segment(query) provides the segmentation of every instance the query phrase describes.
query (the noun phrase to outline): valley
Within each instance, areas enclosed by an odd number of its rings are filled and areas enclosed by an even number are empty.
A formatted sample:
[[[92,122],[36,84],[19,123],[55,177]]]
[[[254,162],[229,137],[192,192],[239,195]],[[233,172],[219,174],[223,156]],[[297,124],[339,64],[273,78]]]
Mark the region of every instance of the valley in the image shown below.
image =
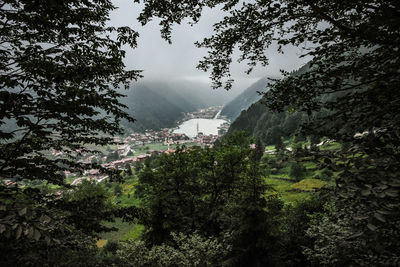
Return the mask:
[[[229,122],[223,117],[219,118],[222,106],[216,106],[214,107],[202,108],[192,112],[184,113],[182,122],[177,122],[178,126],[171,128],[164,128],[158,131],[147,129],[142,133],[132,131],[123,136],[117,136],[113,137],[114,144],[101,147],[89,147],[89,149],[99,151],[95,153],[85,152],[81,152],[78,163],[89,164],[93,163],[98,164],[100,168],[94,168],[85,171],[82,176],[71,170],[64,171],[64,175],[72,185],[80,184],[84,180],[92,180],[98,182],[102,182],[110,177],[102,172],[101,168],[107,169],[115,169],[125,171],[129,168],[138,165],[142,165],[147,159],[154,158],[160,155],[173,153],[178,146],[193,147],[191,146],[212,147],[215,141],[226,133],[229,127]],[[51,155],[55,158],[62,158],[64,155],[62,151],[52,150]]]
[[[181,1],[159,0],[127,1],[117,0],[57,1],[51,0],[31,1],[9,0],[0,5],[0,177],[0,266],[29,266],[216,267],[379,266],[400,266],[400,89],[400,4],[399,0],[311,1]]]

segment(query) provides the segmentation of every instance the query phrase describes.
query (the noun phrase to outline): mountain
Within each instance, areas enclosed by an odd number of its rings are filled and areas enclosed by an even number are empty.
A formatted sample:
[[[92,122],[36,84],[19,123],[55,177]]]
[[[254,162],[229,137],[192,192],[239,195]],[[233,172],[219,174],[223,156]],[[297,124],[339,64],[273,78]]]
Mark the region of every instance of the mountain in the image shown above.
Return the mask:
[[[178,93],[184,98],[195,105],[201,104],[201,107],[218,106],[223,106],[227,103],[233,99],[234,92],[221,89],[212,89],[207,83],[187,81],[185,80],[174,81],[168,82],[168,87]]]
[[[279,139],[284,138],[288,138],[292,136],[303,122],[306,121],[307,117],[306,113],[300,112],[293,113],[283,112],[278,113],[268,109],[260,100],[252,105],[246,110],[242,111],[235,121],[231,125],[228,132],[233,132],[241,130],[245,131],[250,135],[260,140],[263,144],[270,145],[277,144]]]
[[[267,78],[262,78],[253,84],[244,91],[230,102],[222,108],[221,114],[226,116],[232,121],[236,119],[239,115],[241,111],[247,109],[254,103],[261,99],[261,95],[256,92],[261,91],[266,91],[267,82]]]
[[[261,141],[265,144],[270,145],[278,143],[281,138],[287,138],[293,135],[298,129],[301,124],[307,120],[307,115],[303,112],[294,112],[296,113],[282,112],[278,113],[270,110],[262,103],[262,99],[259,98],[257,102],[249,106],[247,110],[243,110],[238,117],[234,120],[229,129],[228,132],[232,132],[242,130],[246,131],[249,135],[253,136]],[[306,65],[296,71],[291,73],[293,76],[302,74],[310,69],[307,63]],[[249,89],[259,83],[262,85],[261,81],[260,81],[250,87]]]
[[[178,120],[182,119],[184,113],[194,111],[200,108],[212,106],[223,106],[229,99],[229,95],[223,90],[213,90],[206,84],[187,81],[164,82],[162,81],[147,81],[133,84],[128,91],[124,90],[120,92],[128,96],[119,100],[128,107],[127,112],[137,120],[133,123],[125,121],[121,122],[123,126],[141,132],[147,129],[160,130],[158,129],[173,127]]]
[[[122,125],[128,128],[131,128],[136,131],[142,132],[147,129],[159,130],[159,129],[173,126],[174,123],[182,117],[184,112],[188,112],[196,109],[197,107],[183,98],[183,97],[167,87],[141,84],[135,84],[126,94],[128,96],[120,100],[128,107],[127,111],[136,121],[132,123],[123,120]]]

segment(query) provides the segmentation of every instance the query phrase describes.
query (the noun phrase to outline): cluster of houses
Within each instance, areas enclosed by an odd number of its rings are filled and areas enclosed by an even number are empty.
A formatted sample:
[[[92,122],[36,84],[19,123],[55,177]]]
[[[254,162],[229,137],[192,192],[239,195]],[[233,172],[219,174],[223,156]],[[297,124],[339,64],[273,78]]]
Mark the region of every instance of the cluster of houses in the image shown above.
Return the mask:
[[[151,149],[148,154],[139,155],[135,157],[128,157],[106,163],[101,164],[102,167],[108,169],[112,169],[125,170],[127,166],[130,166],[138,162],[143,162],[153,154],[156,153],[165,153],[167,154],[175,152],[175,149],[170,149],[166,150],[162,150],[156,151]],[[85,171],[84,177],[78,178],[74,180],[71,184],[76,185],[80,183],[85,179],[89,179],[94,180],[97,182],[101,182],[108,178],[108,176],[101,173],[99,169],[92,169]],[[67,177],[76,175],[67,171],[65,173],[66,177]]]
[[[198,110],[193,112],[185,113],[185,120],[197,118],[201,118],[210,119],[214,118],[222,108],[221,106],[213,106],[215,107],[210,107]]]
[[[212,147],[214,143],[219,137],[219,135],[204,135],[203,133],[199,132],[196,137],[192,139],[192,142],[196,143],[200,145],[211,147]]]
[[[218,135],[205,135],[199,131],[195,138],[190,138],[184,134],[180,133],[173,133],[173,129],[165,128],[158,131],[152,130],[147,130],[143,133],[135,132],[131,132],[128,136],[122,137],[113,137],[113,141],[118,144],[113,149],[108,147],[108,152],[101,156],[92,154],[88,151],[76,150],[77,155],[80,155],[79,162],[88,164],[93,163],[99,164],[104,168],[111,169],[124,170],[128,166],[134,165],[138,162],[143,162],[155,153],[161,154],[166,153],[173,153],[175,149],[170,149],[170,145],[193,143],[203,146],[207,146],[212,147],[215,142],[221,135],[225,134],[229,127],[229,122],[222,124],[219,129]],[[80,184],[85,179],[90,179],[101,182],[109,178],[98,169],[91,169],[83,172],[83,177],[70,171],[64,171],[65,177],[77,177],[72,183],[72,185]],[[210,107],[208,108],[185,114],[185,119],[200,118],[209,118],[207,119],[217,118],[220,114],[221,107]],[[148,150],[146,154],[134,156],[135,150],[138,146],[145,146],[153,143],[164,144],[168,148],[165,150]],[[62,151],[53,150],[50,151],[52,156],[57,158],[65,156]],[[12,186],[16,183],[13,181],[6,181],[8,186]]]
[[[167,128],[164,128],[159,131],[151,130],[147,130],[143,133],[134,132],[125,138],[121,137],[114,137],[114,142],[122,144],[117,148],[126,150],[127,145],[140,146],[153,143],[167,143],[165,142],[183,143],[189,141],[189,137],[183,134],[177,133],[172,133],[171,129]]]
[[[199,131],[196,137],[190,138],[184,134],[180,133],[173,133],[173,129],[165,128],[158,131],[152,130],[147,130],[141,133],[137,132],[131,132],[128,136],[120,137],[113,137],[113,141],[118,144],[116,148],[108,150],[108,155],[102,155],[104,156],[85,154],[80,160],[80,162],[87,163],[99,163],[103,168],[124,170],[128,166],[136,164],[138,162],[144,162],[149,157],[155,153],[171,153],[175,151],[174,149],[170,149],[170,145],[190,143],[194,143],[203,146],[208,146],[212,147],[214,143],[221,135],[225,134],[229,127],[229,123],[225,123],[219,127],[219,131],[218,135],[205,135]],[[198,110],[198,111],[185,114],[185,119],[198,118],[206,118],[210,119],[218,117],[220,113],[221,107],[210,107]],[[140,146],[145,146],[153,143],[157,143],[166,145],[169,148],[165,150],[150,150],[145,154],[134,156],[136,152],[135,149]],[[85,172],[84,175],[87,179],[93,179],[99,182],[109,178],[96,169],[92,169]],[[84,178],[78,178],[72,183],[75,184],[80,183]],[[60,156],[58,151],[52,151],[53,156]],[[66,177],[75,175],[69,172],[65,172]]]

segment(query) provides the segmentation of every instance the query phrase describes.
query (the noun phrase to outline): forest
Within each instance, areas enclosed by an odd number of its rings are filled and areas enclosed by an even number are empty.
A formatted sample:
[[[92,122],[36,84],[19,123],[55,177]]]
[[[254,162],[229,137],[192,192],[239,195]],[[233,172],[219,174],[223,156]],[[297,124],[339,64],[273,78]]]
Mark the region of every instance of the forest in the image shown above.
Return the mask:
[[[109,15],[115,7],[112,1],[5,0],[0,3],[0,224],[0,265],[5,266],[366,266],[398,266],[400,262],[400,100],[400,3],[396,0],[353,0],[349,1],[269,0],[241,1],[233,0],[141,0],[131,1],[142,8],[138,20],[143,26],[155,18],[159,24],[161,37],[170,43],[175,25],[182,23],[197,24],[205,9],[218,9],[226,15],[213,26],[213,34],[195,44],[208,53],[198,63],[198,69],[208,72],[214,88],[230,90],[235,79],[230,70],[234,57],[247,64],[249,74],[256,65],[268,66],[267,48],[275,48],[277,53],[284,53],[287,46],[302,47],[302,56],[310,59],[306,66],[295,72],[282,71],[282,78],[270,78],[262,98],[240,114],[227,134],[208,148],[179,146],[173,153],[152,156],[145,161],[120,169],[107,169],[95,162],[77,161],[85,153],[101,153],[97,148],[116,144],[113,137],[125,134],[120,124],[135,121],[122,98],[132,82],[142,78],[143,71],[128,68],[124,61],[127,47],[133,49],[138,46],[138,32],[129,27],[108,25]],[[81,174],[94,167],[110,177],[103,184],[87,181],[73,186],[65,175],[66,171]],[[63,157],[49,157],[50,150],[63,151]]]

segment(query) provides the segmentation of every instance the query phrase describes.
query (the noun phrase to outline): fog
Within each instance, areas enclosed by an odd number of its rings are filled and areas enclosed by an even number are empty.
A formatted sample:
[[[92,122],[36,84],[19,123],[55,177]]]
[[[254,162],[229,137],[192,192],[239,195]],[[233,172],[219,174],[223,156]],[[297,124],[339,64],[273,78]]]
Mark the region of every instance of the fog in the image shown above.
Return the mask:
[[[208,84],[211,88],[211,82],[209,78],[209,74],[197,69],[196,66],[199,60],[208,53],[205,49],[200,49],[194,46],[194,42],[202,40],[203,38],[211,35],[213,31],[212,25],[223,17],[224,13],[217,9],[204,9],[203,15],[198,24],[191,26],[186,23],[178,25],[174,25],[172,33],[172,44],[168,44],[160,35],[160,27],[156,18],[145,26],[143,26],[136,20],[141,10],[142,6],[131,1],[121,0],[113,0],[114,5],[118,8],[110,14],[110,24],[114,26],[129,26],[139,33],[138,46],[135,50],[129,47],[125,47],[126,53],[125,64],[130,69],[142,69],[144,77],[140,82],[153,81],[173,81],[178,82],[182,80]],[[229,93],[229,98],[232,98],[243,90],[262,77],[280,77],[280,69],[284,69],[289,71],[297,69],[306,63],[307,59],[299,57],[302,52],[300,48],[294,47],[288,47],[283,54],[278,54],[275,47],[271,47],[266,53],[269,57],[270,64],[266,67],[257,66],[249,76],[243,72],[248,69],[245,63],[237,63],[234,56],[234,62],[231,67],[231,72],[232,76],[235,81],[233,88]]]

